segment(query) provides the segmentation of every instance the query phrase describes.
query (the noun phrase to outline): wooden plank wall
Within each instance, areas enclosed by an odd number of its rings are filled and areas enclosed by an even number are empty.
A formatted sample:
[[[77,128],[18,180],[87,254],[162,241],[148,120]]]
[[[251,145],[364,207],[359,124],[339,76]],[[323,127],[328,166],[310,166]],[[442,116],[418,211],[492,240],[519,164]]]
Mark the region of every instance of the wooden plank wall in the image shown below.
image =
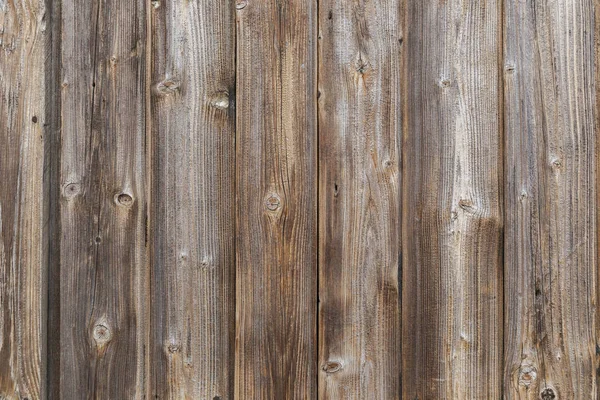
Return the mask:
[[[226,1],[106,0],[55,2],[48,0],[0,1],[0,399],[459,399],[599,399],[597,372],[600,367],[598,308],[598,156],[599,2],[591,0],[448,0],[437,2],[410,0],[230,0]]]

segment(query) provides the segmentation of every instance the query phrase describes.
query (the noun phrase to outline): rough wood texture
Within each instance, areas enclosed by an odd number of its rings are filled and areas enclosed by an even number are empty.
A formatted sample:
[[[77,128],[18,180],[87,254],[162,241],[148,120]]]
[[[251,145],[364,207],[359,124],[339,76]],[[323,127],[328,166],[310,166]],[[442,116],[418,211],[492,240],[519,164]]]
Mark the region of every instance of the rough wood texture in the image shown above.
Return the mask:
[[[152,10],[152,127],[151,131],[152,153],[151,239],[153,247],[152,268],[152,314],[151,397],[162,399],[233,399],[235,232],[235,115],[234,111],[235,77],[235,11],[233,3],[216,0],[175,2],[156,1]]]
[[[235,394],[238,399],[307,399],[316,397],[316,155],[316,2],[303,0],[238,0],[237,5],[237,200],[236,361]]]
[[[143,1],[96,0],[64,2],[62,8],[62,94],[61,215],[61,310],[60,339],[61,351],[60,372],[60,399],[91,398],[132,399],[144,398],[146,350],[148,343],[147,276],[145,249],[146,186],[145,161],[145,7]]]
[[[595,313],[597,289],[597,204],[596,145],[595,50],[594,37],[596,25],[594,18],[596,2],[589,0],[539,2],[510,0],[505,3],[504,45],[505,49],[505,93],[506,183],[505,284],[506,288],[504,389],[506,398],[533,399],[596,399],[596,378],[597,358]]]
[[[46,7],[43,1],[30,1],[12,2],[0,1],[0,180],[1,184],[0,197],[0,399],[45,399],[46,329],[46,259],[47,243],[45,217],[46,198],[44,191],[44,152],[48,115],[46,105],[46,59],[50,36],[46,28]]]
[[[406,54],[405,97],[403,231],[404,242],[403,299],[403,397],[407,399],[501,399],[502,339],[502,215],[501,92],[499,71],[501,48],[501,11],[499,2],[451,0],[436,2],[408,0],[406,12]]]
[[[402,30],[400,1],[355,1],[326,0],[319,2],[319,274],[319,399],[391,399],[400,397],[400,374],[401,366],[400,333],[399,273],[401,259],[400,214],[401,66]]]

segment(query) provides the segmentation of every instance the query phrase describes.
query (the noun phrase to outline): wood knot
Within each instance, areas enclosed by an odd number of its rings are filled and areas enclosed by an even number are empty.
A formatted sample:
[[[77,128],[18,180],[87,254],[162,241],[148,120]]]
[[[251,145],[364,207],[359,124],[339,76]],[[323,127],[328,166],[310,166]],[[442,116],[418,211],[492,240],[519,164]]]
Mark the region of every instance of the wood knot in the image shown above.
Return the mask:
[[[236,8],[237,10],[241,10],[245,8],[247,5],[248,4],[247,0],[237,0],[236,3]]]
[[[458,217],[458,213],[455,211],[451,211],[450,215],[450,219],[452,222],[456,221]]]
[[[328,361],[322,366],[322,370],[326,373],[335,373],[341,370],[343,365],[339,362],[335,361]]]
[[[527,388],[536,380],[537,376],[537,372],[536,368],[530,365],[521,366],[519,373],[519,382],[518,380],[519,385],[523,386]]]
[[[369,61],[367,60],[364,54],[358,53],[354,61],[354,73],[355,83],[365,78],[365,76],[371,68]]]
[[[541,400],[551,400],[556,399],[556,395],[553,389],[551,388],[545,388],[540,394]]]
[[[459,207],[464,210],[471,213],[476,211],[476,208],[472,200],[468,199],[460,199],[458,203]]]
[[[281,200],[279,196],[274,193],[269,195],[265,201],[265,207],[270,211],[277,211],[281,206]]]
[[[515,65],[511,64],[507,64],[506,66],[505,64],[505,72],[509,74],[513,73],[515,70]]]
[[[445,77],[441,77],[438,83],[441,88],[447,88],[451,86],[451,81],[449,78]]]
[[[169,78],[171,79],[166,79],[156,85],[156,90],[159,94],[163,95],[167,95],[175,93],[179,90],[181,84],[179,80],[174,78]]]
[[[172,354],[178,353],[179,352],[181,347],[180,345],[175,343],[172,343],[167,346],[167,348],[168,352]]]
[[[562,161],[558,158],[556,158],[552,160],[551,164],[554,169],[558,169],[562,168]]]
[[[210,258],[206,257],[200,261],[200,265],[199,263],[201,269],[207,269],[211,268],[211,262]]]
[[[78,195],[80,193],[81,189],[81,185],[78,183],[70,183],[65,185],[63,189],[63,193],[64,197],[69,199],[74,197]]]
[[[32,121],[34,124],[38,122],[38,120],[37,116],[34,115],[32,118]]]
[[[102,347],[106,345],[112,338],[112,333],[106,323],[99,323],[94,326],[93,331],[93,337],[98,347]]]
[[[227,110],[229,107],[230,100],[229,99],[229,94],[226,92],[220,92],[216,94],[215,94],[210,101],[211,106],[220,110]]]
[[[124,207],[130,207],[133,203],[134,201],[132,196],[126,193],[120,193],[116,195],[115,196],[115,200],[116,204],[117,204]]]

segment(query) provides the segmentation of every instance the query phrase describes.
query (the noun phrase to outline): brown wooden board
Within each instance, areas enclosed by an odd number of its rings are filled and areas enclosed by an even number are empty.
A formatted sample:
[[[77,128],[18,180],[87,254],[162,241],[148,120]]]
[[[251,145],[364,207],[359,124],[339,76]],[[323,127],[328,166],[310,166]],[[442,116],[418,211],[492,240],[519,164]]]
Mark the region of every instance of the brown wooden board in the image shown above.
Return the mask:
[[[597,127],[595,54],[594,33],[597,26],[594,17],[597,2],[582,0],[567,2],[518,2],[511,0],[505,2],[504,38],[505,150],[505,288],[505,342],[504,393],[508,399],[573,399],[596,398],[596,379],[598,363],[596,314],[597,288],[597,214],[596,131]]]
[[[502,349],[502,223],[502,93],[499,69],[501,58],[501,2],[448,0],[444,2],[428,2],[407,0],[405,22],[406,61],[404,102],[403,225],[403,397],[407,399],[501,399]]]
[[[46,303],[47,211],[48,199],[44,182],[45,148],[52,133],[49,127],[52,112],[47,106],[48,86],[46,57],[49,53],[51,36],[44,15],[49,11],[43,1],[25,1],[21,2],[0,2],[0,398],[38,399],[45,396],[46,336]]]
[[[60,174],[61,198],[60,282],[52,282],[60,285],[60,371],[52,371],[60,375],[60,399],[91,398],[140,399],[145,397],[145,367],[148,342],[148,292],[145,237],[146,202],[145,129],[145,50],[146,6],[142,1],[95,0],[89,2],[79,1],[62,3],[61,96],[61,129],[62,141]]]
[[[233,395],[234,326],[235,288],[235,213],[235,11],[233,3],[215,0],[173,2],[160,0],[152,2],[151,16],[151,102],[150,131],[152,187],[151,191],[148,246],[152,247],[152,273],[151,290],[152,310],[150,372],[151,398],[168,399],[231,399]]]
[[[317,152],[316,131],[316,1],[307,0],[275,1],[238,0],[236,4],[237,20],[237,140],[236,177],[237,199],[236,353],[235,396],[240,399],[301,399],[314,398],[316,394],[316,242],[316,156]]]
[[[401,59],[403,38],[400,0],[382,2],[325,0],[319,3],[319,230],[319,398],[326,399],[387,399],[400,398],[401,353],[400,348],[400,315],[401,223],[400,201],[401,137]]]

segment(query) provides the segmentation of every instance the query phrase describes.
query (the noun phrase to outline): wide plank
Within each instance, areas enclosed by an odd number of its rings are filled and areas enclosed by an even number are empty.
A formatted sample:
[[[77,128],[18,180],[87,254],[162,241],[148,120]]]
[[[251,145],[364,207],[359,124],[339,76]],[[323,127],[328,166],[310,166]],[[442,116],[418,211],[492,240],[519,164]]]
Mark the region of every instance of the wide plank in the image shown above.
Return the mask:
[[[360,1],[325,0],[319,2],[319,65],[318,69],[319,149],[319,399],[397,399],[401,397],[401,330],[399,273],[401,269],[401,180],[402,98],[401,94],[403,34],[401,0],[381,1]]]
[[[599,3],[589,0],[538,2],[507,0],[505,4],[504,36],[505,160],[505,216],[505,348],[504,392],[507,399],[591,399],[597,397],[597,376],[598,358],[596,312],[598,267],[597,218],[598,203],[597,148],[597,109],[596,40],[598,23],[595,17]]]
[[[235,399],[307,399],[316,397],[316,216],[316,40],[316,0],[237,0],[237,39],[236,166],[237,214],[236,346]]]
[[[235,9],[233,3],[217,0],[170,2],[158,0],[151,3],[151,116],[150,143],[152,186],[150,199],[149,242],[152,247],[152,313],[150,370],[151,399],[233,399],[233,381],[235,317],[235,107]]]
[[[405,114],[403,180],[403,325],[403,399],[501,399],[503,313],[502,280],[502,175],[502,96],[500,75],[502,3],[496,0],[486,1],[450,0],[438,2],[407,0],[405,17],[406,29]]]
[[[62,3],[61,92],[61,123],[62,132],[60,172],[61,196],[60,284],[60,307],[60,368],[52,373],[59,374],[59,397],[66,399],[90,398],[131,399],[145,399],[147,333],[148,329],[148,280],[145,238],[146,202],[145,141],[146,22],[144,1],[95,0],[66,2]]]

